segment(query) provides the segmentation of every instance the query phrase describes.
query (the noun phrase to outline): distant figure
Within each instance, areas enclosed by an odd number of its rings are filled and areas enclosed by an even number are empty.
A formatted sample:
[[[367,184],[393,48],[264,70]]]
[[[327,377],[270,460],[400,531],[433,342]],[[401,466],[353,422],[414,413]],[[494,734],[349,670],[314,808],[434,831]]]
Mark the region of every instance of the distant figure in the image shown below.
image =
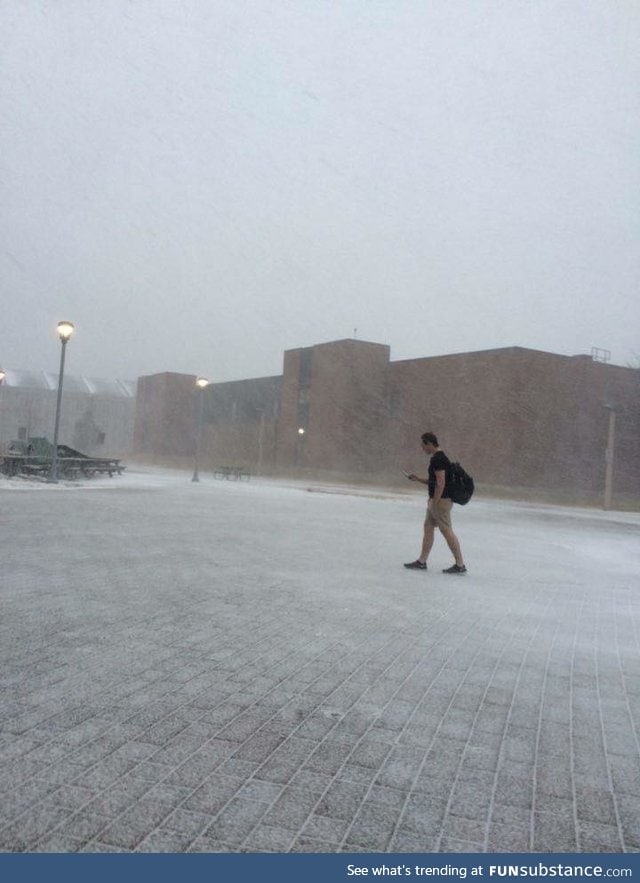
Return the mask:
[[[450,461],[439,446],[437,437],[432,432],[426,432],[421,437],[421,446],[425,453],[429,455],[428,477],[422,478],[413,473],[406,474],[410,480],[420,482],[428,485],[429,500],[424,525],[424,532],[420,556],[415,561],[404,564],[405,568],[419,570],[427,570],[427,560],[433,544],[435,527],[440,530],[454,556],[455,563],[450,567],[442,571],[448,574],[463,574],[467,572],[463,559],[459,541],[452,528],[451,515],[452,503],[447,490],[447,478]]]

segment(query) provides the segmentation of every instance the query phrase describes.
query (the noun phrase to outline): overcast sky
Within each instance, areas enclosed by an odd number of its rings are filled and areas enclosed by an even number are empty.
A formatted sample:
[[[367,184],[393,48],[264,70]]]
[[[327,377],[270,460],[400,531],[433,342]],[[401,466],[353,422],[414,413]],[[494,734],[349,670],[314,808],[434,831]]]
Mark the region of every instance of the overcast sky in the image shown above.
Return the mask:
[[[390,345],[393,360],[514,345],[572,354],[605,347],[620,365],[640,354],[640,101],[640,6],[636,0],[0,0],[0,286],[3,314],[0,366],[56,371],[60,349],[54,325],[67,318],[78,327],[67,353],[68,372],[127,379],[164,370],[203,374],[216,381],[281,373],[283,350],[353,336]]]

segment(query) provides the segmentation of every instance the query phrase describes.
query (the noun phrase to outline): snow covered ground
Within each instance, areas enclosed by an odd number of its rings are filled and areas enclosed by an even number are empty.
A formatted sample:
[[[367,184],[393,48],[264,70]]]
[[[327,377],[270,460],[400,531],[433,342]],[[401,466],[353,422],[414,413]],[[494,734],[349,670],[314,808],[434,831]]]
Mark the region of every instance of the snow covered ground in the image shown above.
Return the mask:
[[[406,571],[401,565],[418,555],[425,495],[307,482],[217,481],[202,472],[199,484],[181,472],[139,470],[117,477],[52,485],[15,479],[0,481],[2,699],[0,706],[0,848],[81,850],[428,851],[616,851],[640,849],[640,542],[640,515],[474,499],[467,507],[454,507],[454,522],[470,573],[461,578],[443,575],[451,554],[437,535],[428,573]]]

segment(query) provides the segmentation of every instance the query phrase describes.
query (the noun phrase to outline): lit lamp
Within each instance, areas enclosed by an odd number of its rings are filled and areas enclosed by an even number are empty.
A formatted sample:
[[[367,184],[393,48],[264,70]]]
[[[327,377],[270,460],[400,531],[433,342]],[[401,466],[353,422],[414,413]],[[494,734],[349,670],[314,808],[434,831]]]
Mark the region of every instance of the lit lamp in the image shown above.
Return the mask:
[[[74,332],[74,325],[67,321],[60,321],[57,326],[57,330],[61,343],[61,355],[59,372],[53,445],[53,454],[51,468],[47,481],[50,483],[58,483],[58,478],[57,471],[59,422],[60,416],[66,345]]]
[[[199,399],[195,449],[194,456],[194,470],[192,482],[199,482],[199,478],[198,465],[201,441],[203,419],[204,403],[204,391],[210,382],[205,378],[199,376],[196,380],[196,385],[198,389],[198,395]]]

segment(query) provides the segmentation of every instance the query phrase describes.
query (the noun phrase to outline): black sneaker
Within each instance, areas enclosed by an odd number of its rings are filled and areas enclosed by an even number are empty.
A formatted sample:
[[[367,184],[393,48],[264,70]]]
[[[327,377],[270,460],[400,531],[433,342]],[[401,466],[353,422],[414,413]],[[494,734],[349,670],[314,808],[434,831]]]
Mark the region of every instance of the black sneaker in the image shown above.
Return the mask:
[[[417,560],[414,561],[409,563],[404,563],[404,567],[408,569],[427,570],[427,564]]]
[[[441,572],[448,574],[463,574],[467,573],[467,569],[464,565],[460,565],[454,564],[449,568],[445,569]]]

